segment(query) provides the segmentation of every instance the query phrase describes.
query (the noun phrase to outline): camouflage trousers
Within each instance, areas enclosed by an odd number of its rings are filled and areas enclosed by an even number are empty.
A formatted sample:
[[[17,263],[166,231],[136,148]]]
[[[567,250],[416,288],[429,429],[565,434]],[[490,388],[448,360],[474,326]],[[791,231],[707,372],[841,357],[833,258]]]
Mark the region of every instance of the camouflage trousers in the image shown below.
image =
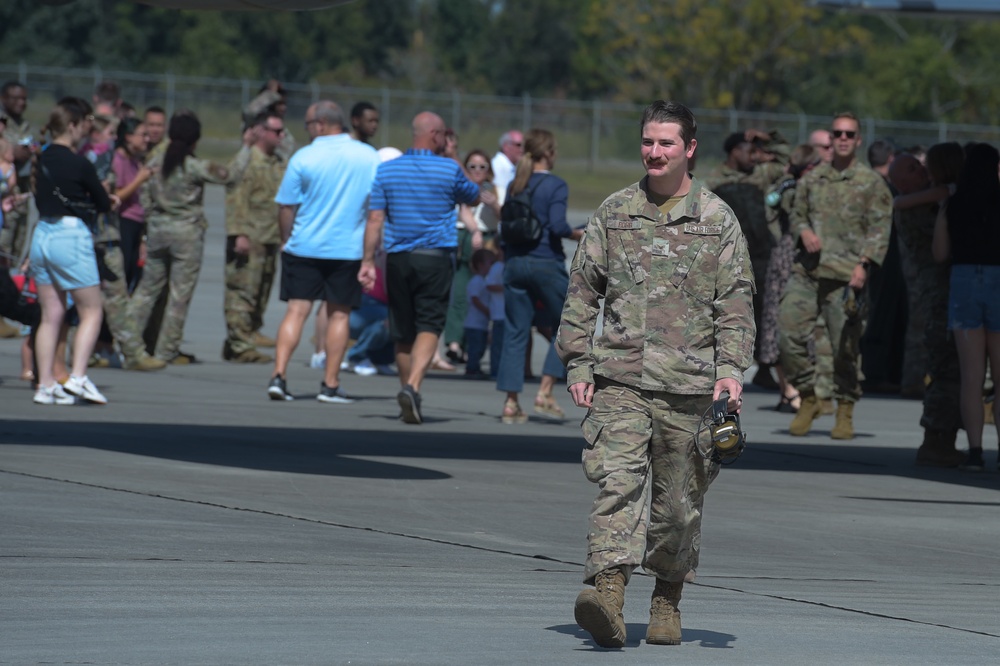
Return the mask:
[[[162,324],[154,352],[155,357],[168,362],[178,356],[187,314],[200,272],[204,250],[204,229],[195,223],[150,225],[147,237],[147,256],[142,278],[133,296],[133,315],[143,330],[150,317],[158,297],[167,289],[167,303]]]
[[[854,403],[861,398],[861,392],[858,371],[860,352],[860,340],[863,332],[865,316],[863,312],[848,316],[847,307],[854,304],[853,291],[848,289],[846,281],[816,278],[809,275],[800,265],[796,265],[782,298],[779,317],[781,361],[789,382],[807,395],[815,393],[817,366],[809,357],[809,343],[814,336],[818,317],[822,314],[833,352],[834,387],[833,396],[841,401]]]
[[[693,436],[711,402],[711,395],[684,395],[645,391],[598,378],[593,404],[581,427],[587,444],[582,456],[586,478],[598,485],[599,491],[590,515],[584,581],[591,584],[597,572],[620,565],[628,578],[637,565],[665,581],[691,580],[699,561],[703,500],[709,485],[718,474],[719,466],[704,459],[696,450]]]
[[[924,341],[927,357],[927,370],[931,380],[925,391],[922,417],[919,424],[923,427],[943,431],[955,431],[962,427],[960,408],[960,369],[954,338],[948,327],[948,312],[950,277],[950,269],[947,265],[930,264],[920,267],[917,274],[916,287],[925,322]]]
[[[814,332],[813,347],[812,352],[815,363],[816,378],[814,384],[814,391],[818,399],[831,399],[834,394],[834,373],[833,350],[822,315],[820,314]]]
[[[132,314],[131,299],[127,289],[123,256],[119,243],[97,243],[99,257],[110,272],[117,276],[116,280],[101,279],[101,285],[106,323],[127,361],[132,361],[143,356],[145,351],[140,324]],[[99,255],[103,249],[103,260]]]
[[[263,315],[269,299],[275,275],[278,246],[274,244],[264,245],[252,243],[249,255],[238,255],[233,250],[236,236],[230,236],[227,240],[225,275],[225,295],[224,306],[227,329],[226,346],[234,355],[255,349],[254,335],[263,324]]]
[[[29,239],[28,237],[29,219],[26,207],[19,206],[4,215],[3,225],[0,229],[0,253],[13,257],[7,260],[10,266],[14,266]]]

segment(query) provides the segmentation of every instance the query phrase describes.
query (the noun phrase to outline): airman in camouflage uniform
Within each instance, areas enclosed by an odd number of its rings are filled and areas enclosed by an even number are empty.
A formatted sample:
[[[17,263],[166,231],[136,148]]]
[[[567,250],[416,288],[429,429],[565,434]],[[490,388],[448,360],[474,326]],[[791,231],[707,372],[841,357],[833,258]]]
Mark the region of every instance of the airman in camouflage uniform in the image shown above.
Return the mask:
[[[99,215],[94,238],[96,256],[100,266],[101,288],[105,316],[104,320],[117,343],[125,360],[124,369],[143,371],[151,371],[166,368],[166,363],[149,355],[145,348],[140,324],[133,316],[126,278],[124,257],[121,248],[120,221],[116,211]],[[113,192],[117,185],[114,172],[110,169],[114,151],[109,151],[98,158],[95,167],[102,182]]]
[[[147,258],[142,279],[133,297],[133,314],[141,326],[145,327],[157,299],[169,287],[167,306],[153,356],[169,363],[186,364],[194,362],[194,357],[179,350],[187,313],[200,271],[204,249],[204,236],[207,226],[203,206],[204,187],[206,183],[225,185],[238,182],[246,168],[251,154],[249,147],[254,131],[248,130],[244,136],[244,145],[227,168],[187,154],[169,176],[164,177],[162,160],[169,156],[169,146],[162,159],[156,158],[150,165],[154,174],[141,190],[141,201],[146,212],[147,230]],[[170,142],[180,141],[193,148],[200,134],[200,123],[191,115],[175,115],[170,124]]]
[[[275,152],[284,134],[283,122],[277,115],[264,117],[260,126],[261,132],[251,151],[250,161],[242,180],[229,188],[232,207],[227,206],[227,244],[225,278],[225,312],[227,335],[222,354],[224,359],[238,362],[265,363],[274,359],[256,350],[255,334],[260,329],[274,279],[277,253],[280,243],[276,197],[287,163]]]
[[[246,127],[253,126],[260,117],[270,112],[274,113],[284,121],[287,109],[286,92],[279,82],[272,79],[262,88],[259,94],[243,108],[243,122]],[[287,163],[296,150],[296,142],[290,130],[285,126],[285,132],[281,138],[281,142],[276,153]]]
[[[918,330],[907,336],[907,358],[913,358],[911,346],[920,345],[925,363],[923,369],[931,379],[924,393],[923,413],[919,424],[925,429],[923,441],[917,452],[916,462],[919,466],[956,467],[964,461],[966,455],[955,448],[957,432],[962,426],[959,400],[960,378],[956,346],[948,325],[948,311],[950,272],[949,265],[935,262],[932,253],[933,229],[941,207],[935,203],[922,203],[910,207],[901,202],[895,210],[895,222],[904,266],[911,265],[914,278],[907,281],[910,322],[917,321]],[[927,171],[913,155],[904,154],[897,157],[890,169],[890,178],[904,199],[914,192],[926,193],[931,184]],[[954,143],[952,150],[961,151],[961,147]]]
[[[812,422],[821,412],[815,392],[815,367],[808,357],[808,344],[815,328],[818,315],[822,312],[834,351],[835,395],[838,400],[837,414],[831,437],[837,439],[853,439],[853,408],[861,393],[858,375],[859,346],[865,319],[864,291],[869,263],[882,263],[887,250],[891,220],[891,196],[880,176],[856,159],[855,153],[861,142],[859,123],[852,114],[842,114],[833,119],[834,155],[832,164],[822,164],[799,181],[791,222],[792,232],[805,249],[795,266],[781,302],[780,317],[780,345],[782,362],[790,382],[800,390],[802,404],[789,429],[791,434],[801,436],[809,432]]]
[[[694,116],[681,104],[658,101],[648,107],[643,117],[642,154],[647,177],[608,198],[591,218],[575,255],[556,348],[568,370],[568,382],[575,404],[591,408],[582,426],[586,442],[582,460],[586,476],[600,488],[591,513],[584,579],[596,587],[582,591],[576,602],[576,620],[604,647],[622,647],[626,633],[621,613],[625,586],[634,568],[641,565],[657,577],[646,642],[678,645],[681,635],[678,605],[684,580],[693,580],[699,557],[703,496],[719,469],[696,450],[694,436],[707,409],[723,390],[729,391],[733,409],[739,403],[744,371],[751,363],[755,332],[752,307],[753,279],[745,239],[730,207],[688,174],[688,162],[696,148]],[[601,298],[604,302],[603,333],[596,335]]]

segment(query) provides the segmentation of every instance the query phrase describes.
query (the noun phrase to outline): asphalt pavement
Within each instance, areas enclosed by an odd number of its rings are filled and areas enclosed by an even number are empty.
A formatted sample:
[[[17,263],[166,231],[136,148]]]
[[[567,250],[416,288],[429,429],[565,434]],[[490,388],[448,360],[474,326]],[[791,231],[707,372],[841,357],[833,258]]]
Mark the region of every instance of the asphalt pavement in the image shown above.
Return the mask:
[[[226,364],[221,360],[223,245],[220,192],[209,191],[210,241],[182,346],[204,362],[148,375],[105,368],[90,375],[111,401],[107,406],[41,407],[31,403],[31,390],[19,379],[18,341],[0,343],[0,663],[177,664],[987,664],[999,653],[1000,486],[995,430],[986,431],[988,473],[916,468],[912,462],[921,438],[918,402],[866,396],[855,409],[857,439],[838,443],[828,437],[834,417],[822,417],[805,439],[788,436],[789,415],[773,412],[777,394],[748,391],[742,421],[750,437],[746,455],[720,475],[707,496],[699,577],[684,591],[682,646],[650,646],[643,643],[652,579],[636,574],[626,592],[627,647],[617,651],[598,649],[574,623],[572,608],[581,583],[588,509],[596,491],[580,470],[582,412],[561,394],[569,418],[560,423],[534,414],[525,426],[501,425],[502,396],[492,384],[437,372],[424,385],[424,426],[397,422],[396,378],[343,376],[344,389],[364,398],[351,406],[316,402],[321,373],[306,367],[311,345],[303,339],[287,377],[295,402],[274,403],[265,396],[270,367]],[[265,333],[275,334],[283,309],[276,299],[266,315]],[[529,407],[536,385],[527,385],[523,402]],[[538,372],[543,344],[534,345]]]

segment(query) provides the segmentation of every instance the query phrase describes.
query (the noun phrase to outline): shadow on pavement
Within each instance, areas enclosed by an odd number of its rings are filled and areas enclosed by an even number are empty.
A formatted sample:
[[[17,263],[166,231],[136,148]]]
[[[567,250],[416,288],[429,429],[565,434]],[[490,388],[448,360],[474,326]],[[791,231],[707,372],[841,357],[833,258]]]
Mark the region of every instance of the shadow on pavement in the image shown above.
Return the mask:
[[[731,649],[738,637],[728,634],[705,630],[683,628],[682,633],[682,644],[696,644],[700,647],[707,648],[720,648]],[[582,641],[586,647],[599,652],[612,651],[612,649],[602,648],[595,644],[588,633],[575,624],[564,624],[547,627],[546,630],[575,637]],[[644,645],[647,625],[642,623],[626,623],[626,643],[625,648],[634,648]],[[668,654],[672,646],[658,646],[649,645],[649,649],[665,650]]]
[[[367,430],[163,424],[19,421],[0,421],[0,445],[77,446],[171,460],[248,469],[358,478],[430,480],[450,478],[447,472],[395,462],[369,460],[378,457],[429,460],[471,460],[579,464],[582,439],[576,433],[527,436],[515,427],[508,434],[474,433],[445,433],[422,429]],[[750,442],[744,455],[727,471],[760,470],[793,472],[895,476],[1000,490],[996,473],[970,474],[956,470],[915,467],[913,450],[875,446],[865,440],[848,443],[831,443],[807,437],[800,443]]]

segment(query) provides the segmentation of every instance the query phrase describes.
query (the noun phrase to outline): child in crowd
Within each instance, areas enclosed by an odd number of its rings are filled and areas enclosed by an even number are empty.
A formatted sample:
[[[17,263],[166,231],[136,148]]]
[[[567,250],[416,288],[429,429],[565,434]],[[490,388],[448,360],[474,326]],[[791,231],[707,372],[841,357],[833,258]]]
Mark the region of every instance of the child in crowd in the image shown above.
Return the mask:
[[[497,246],[496,253],[496,260],[490,268],[485,279],[487,290],[489,294],[491,329],[490,352],[490,378],[496,379],[503,347],[505,308],[503,278],[505,264],[502,249]]]
[[[471,256],[470,267],[473,275],[468,284],[466,291],[466,297],[468,305],[464,326],[467,356],[466,376],[473,378],[487,378],[481,369],[481,361],[486,350],[491,316],[490,307],[490,297],[486,285],[486,277],[496,257],[489,249],[479,249]]]

